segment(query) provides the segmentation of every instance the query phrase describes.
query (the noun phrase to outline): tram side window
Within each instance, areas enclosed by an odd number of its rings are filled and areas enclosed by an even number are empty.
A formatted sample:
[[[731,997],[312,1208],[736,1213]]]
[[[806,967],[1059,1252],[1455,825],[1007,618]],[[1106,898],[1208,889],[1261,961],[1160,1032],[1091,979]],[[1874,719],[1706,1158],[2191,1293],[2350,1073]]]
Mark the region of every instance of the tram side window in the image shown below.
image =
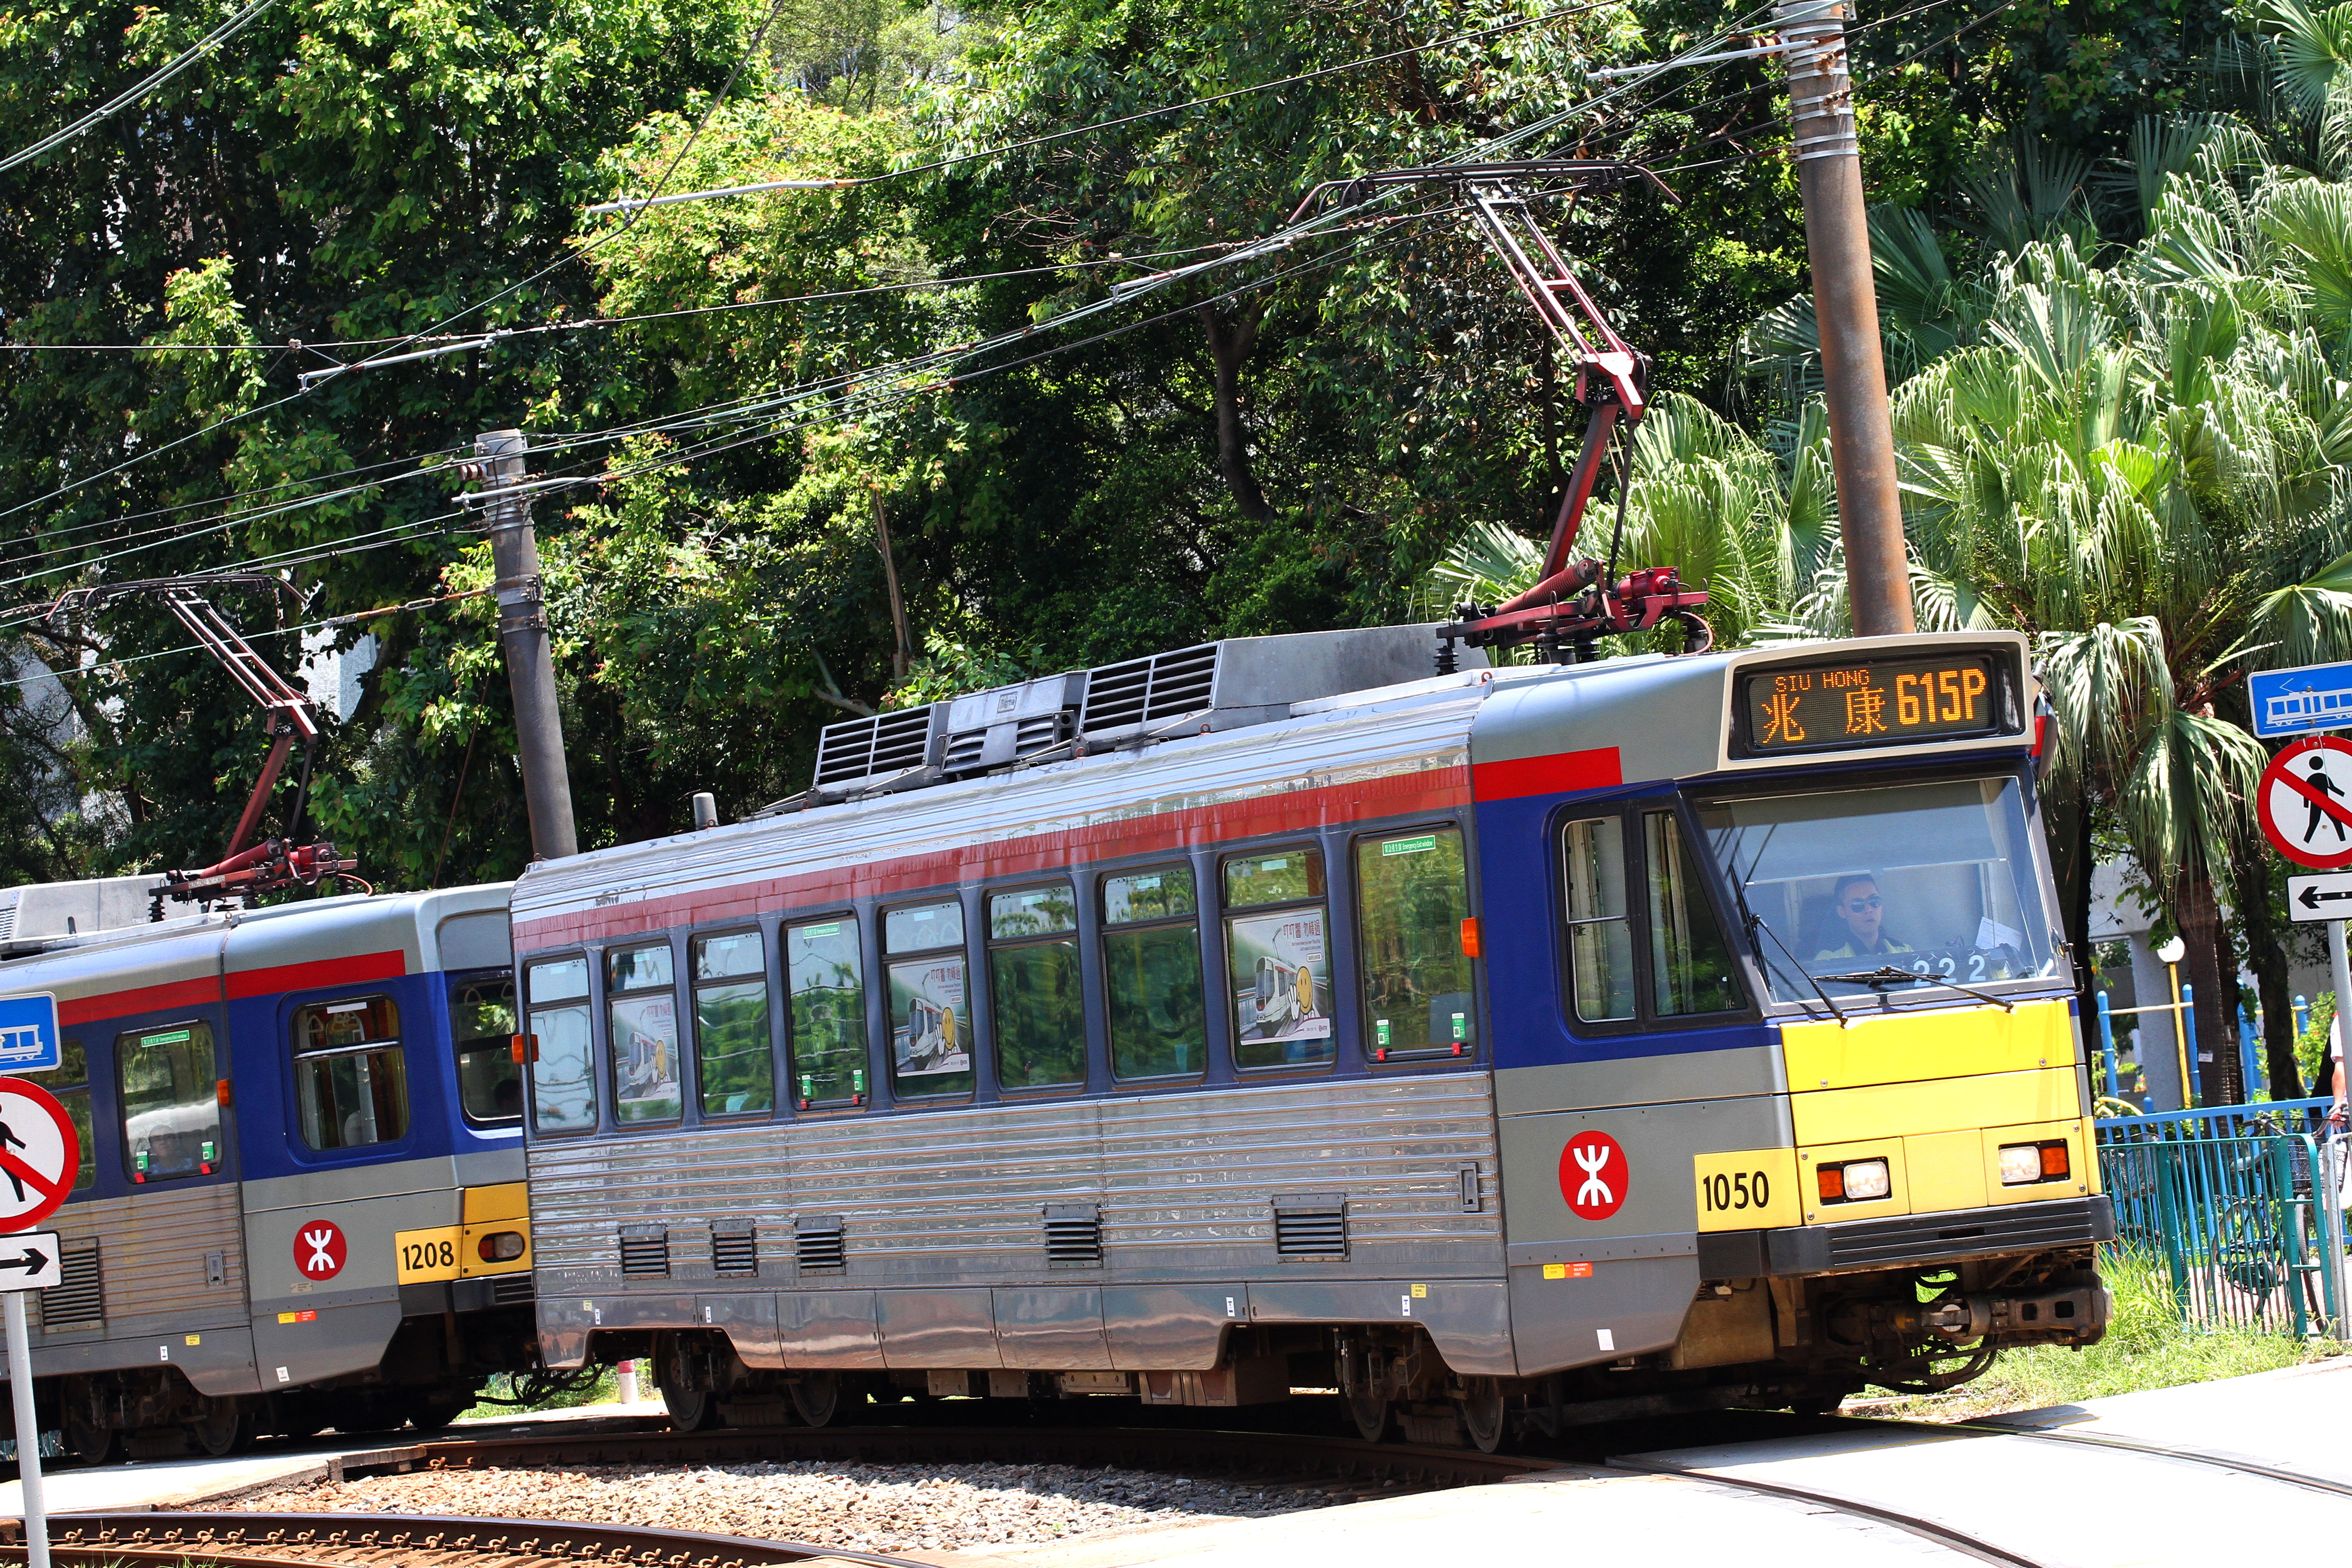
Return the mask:
[[[1648,881],[1648,913],[1653,1012],[1658,1016],[1702,1015],[1743,1009],[1745,1003],[1735,961],[1675,815],[1669,810],[1644,814],[1643,833]]]
[[[1225,937],[1234,1011],[1235,1065],[1244,1068],[1325,1065],[1335,1059],[1330,1013],[1324,868],[1319,849],[1295,847],[1228,858],[1223,864]]]
[[[895,1093],[907,1097],[971,1092],[973,1076],[962,915],[960,902],[948,900],[887,910],[884,918],[891,1039],[892,1082]]]
[[[1445,827],[1360,839],[1355,847],[1366,1051],[1377,1061],[1417,1054],[1465,1055],[1475,1047],[1475,1033],[1470,961],[1461,951],[1461,931],[1468,912],[1464,848],[1459,829]]]
[[[999,1083],[1006,1090],[1083,1085],[1086,1076],[1086,1043],[1074,891],[1067,881],[1042,887],[992,893],[989,898],[991,980]]]
[[[672,955],[667,942],[609,951],[606,955],[607,1028],[615,1121],[625,1124],[645,1124],[676,1121],[683,1114]]]
[[[223,1148],[213,1035],[205,1023],[193,1022],[170,1027],[125,1034],[117,1039],[117,1063],[128,1173],[135,1184],[215,1173],[219,1168]]]
[[[839,1104],[861,1106],[866,1102],[867,1059],[866,1000],[857,922],[845,917],[788,926],[783,931],[791,1072],[794,1099],[799,1110]]]
[[[564,1132],[593,1129],[597,1116],[592,1058],[587,959],[576,956],[530,965],[526,974],[531,1063],[531,1096],[534,1124],[541,1132]]]
[[[406,1133],[409,1110],[396,1004],[386,995],[309,1004],[295,1012],[292,1033],[299,1116],[305,1142],[314,1150],[330,1151],[395,1142]]]
[[[773,1109],[773,1060],[770,1040],[770,1005],[763,939],[757,930],[697,938],[693,943],[695,1029],[699,1103],[705,1116],[725,1116],[766,1113]]]
[[[1102,878],[1102,962],[1104,966],[1111,1066],[1114,1076],[1123,1080],[1200,1076],[1205,1068],[1206,1001],[1202,981],[1194,875],[1189,867],[1171,867]]]
[[[451,982],[449,1007],[462,1115],[471,1123],[509,1123],[520,1119],[522,1091],[520,1069],[513,1057],[510,1039],[518,1032],[513,980],[509,974],[456,979]]]
[[[1564,877],[1573,1001],[1577,1018],[1586,1022],[1624,1022],[1635,1017],[1635,987],[1622,822],[1613,816],[1570,822],[1563,831]]]
[[[79,1166],[71,1190],[78,1194],[94,1186],[96,1156],[89,1078],[85,1047],[79,1037],[67,1037],[60,1041],[60,1064],[56,1069],[16,1073],[47,1089],[65,1107],[79,1141]]]

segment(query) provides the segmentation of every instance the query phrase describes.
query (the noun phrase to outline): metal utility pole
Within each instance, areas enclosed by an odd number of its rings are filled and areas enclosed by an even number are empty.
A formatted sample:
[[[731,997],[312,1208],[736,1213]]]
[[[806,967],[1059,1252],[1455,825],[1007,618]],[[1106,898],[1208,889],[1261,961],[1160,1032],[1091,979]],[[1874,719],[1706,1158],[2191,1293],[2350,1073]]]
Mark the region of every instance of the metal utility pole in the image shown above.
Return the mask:
[[[528,499],[496,492],[524,479],[527,441],[520,430],[508,429],[483,433],[477,437],[478,469],[492,494],[489,524],[500,637],[509,679],[535,860],[573,856],[578,850],[543,597],[540,562]]]
[[[1910,594],[1855,123],[1844,41],[1845,0],[1776,0],[1775,14],[1788,67],[1795,153],[1804,212],[1853,629],[1858,636],[1903,635],[1916,630]]]

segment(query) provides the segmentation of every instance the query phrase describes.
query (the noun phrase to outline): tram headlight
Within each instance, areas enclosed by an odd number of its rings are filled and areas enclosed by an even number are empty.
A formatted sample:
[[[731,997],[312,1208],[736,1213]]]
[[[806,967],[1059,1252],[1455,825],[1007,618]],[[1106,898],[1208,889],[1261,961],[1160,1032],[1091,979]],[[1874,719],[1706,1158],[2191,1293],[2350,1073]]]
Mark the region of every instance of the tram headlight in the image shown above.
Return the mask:
[[[483,1236],[478,1245],[478,1257],[485,1262],[509,1262],[521,1258],[526,1248],[525,1238],[519,1231],[500,1231]]]
[[[2011,1186],[2066,1179],[2072,1172],[2068,1146],[2062,1141],[2002,1145],[1999,1151],[1999,1169],[2001,1184]]]
[[[1873,1201],[1886,1198],[1892,1191],[1888,1162],[1882,1158],[1822,1165],[1816,1173],[1821,1199],[1826,1203]]]

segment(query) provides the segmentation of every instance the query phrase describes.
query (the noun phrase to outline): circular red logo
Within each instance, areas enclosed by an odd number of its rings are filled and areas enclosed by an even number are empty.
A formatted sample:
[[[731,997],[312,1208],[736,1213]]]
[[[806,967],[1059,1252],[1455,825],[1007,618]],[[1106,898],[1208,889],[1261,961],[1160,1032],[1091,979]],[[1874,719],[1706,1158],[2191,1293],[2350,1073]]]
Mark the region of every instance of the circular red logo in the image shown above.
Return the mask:
[[[1559,1177],[1563,1196],[1575,1215],[1586,1220],[1601,1220],[1616,1214],[1627,1196],[1631,1171],[1624,1152],[1613,1138],[1596,1131],[1585,1131],[1570,1141],[1559,1158]]]
[[[2269,763],[2259,783],[2255,795],[2259,823],[2272,845],[2288,859],[2315,869],[2332,870],[2352,866],[2352,743],[2332,736],[2311,736],[2291,744]]]
[[[303,1221],[297,1229],[294,1247],[294,1259],[299,1269],[305,1278],[315,1280],[331,1279],[341,1270],[347,1257],[346,1237],[333,1222],[320,1219]]]

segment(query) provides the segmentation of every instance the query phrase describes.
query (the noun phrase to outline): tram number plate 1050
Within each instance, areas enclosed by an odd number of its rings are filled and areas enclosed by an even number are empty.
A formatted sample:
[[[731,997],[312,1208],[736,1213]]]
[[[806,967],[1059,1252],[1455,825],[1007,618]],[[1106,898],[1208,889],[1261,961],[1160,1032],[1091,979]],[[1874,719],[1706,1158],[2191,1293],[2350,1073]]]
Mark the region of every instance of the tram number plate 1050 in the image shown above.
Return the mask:
[[[1745,740],[1749,754],[1842,750],[1993,734],[2010,727],[2009,703],[1995,657],[1983,652],[1932,658],[1888,658],[1754,671],[1740,677]]]
[[[1796,1225],[1802,1220],[1794,1151],[1780,1148],[1702,1153],[1694,1157],[1697,1230],[1704,1231],[1738,1230]]]

